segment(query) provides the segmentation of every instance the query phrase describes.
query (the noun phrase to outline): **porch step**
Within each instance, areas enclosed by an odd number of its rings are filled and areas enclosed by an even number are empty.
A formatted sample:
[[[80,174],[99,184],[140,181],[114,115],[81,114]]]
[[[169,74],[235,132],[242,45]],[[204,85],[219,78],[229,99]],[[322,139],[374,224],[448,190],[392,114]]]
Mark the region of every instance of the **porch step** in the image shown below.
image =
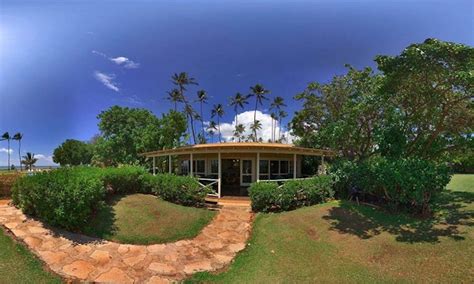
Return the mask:
[[[233,206],[242,206],[249,207],[251,203],[250,198],[246,197],[224,197],[220,198],[214,197],[206,197],[205,202],[206,200],[206,204],[211,205],[224,206],[222,205]]]

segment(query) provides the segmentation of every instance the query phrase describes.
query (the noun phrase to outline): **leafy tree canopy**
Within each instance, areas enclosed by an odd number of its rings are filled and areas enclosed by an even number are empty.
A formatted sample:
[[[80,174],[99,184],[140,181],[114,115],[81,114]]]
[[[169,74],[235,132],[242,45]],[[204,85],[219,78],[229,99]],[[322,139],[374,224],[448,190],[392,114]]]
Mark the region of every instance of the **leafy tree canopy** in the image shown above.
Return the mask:
[[[70,165],[72,166],[77,165],[81,165],[90,164],[92,159],[93,151],[93,145],[77,140],[72,139],[68,139],[53,151],[53,161],[60,164],[61,166]]]
[[[172,148],[179,145],[186,130],[187,121],[183,114],[173,111],[163,115],[162,118],[158,118],[148,110],[142,109],[114,106],[109,109],[100,113],[97,118],[101,120],[98,125],[101,135],[96,141],[94,157],[94,163],[103,165],[136,164],[142,163],[146,160],[139,153],[166,148]]]
[[[303,101],[303,109],[295,114],[292,124],[294,134],[300,138],[298,143],[312,147],[326,147],[338,150],[346,157],[354,159],[363,159],[376,153],[392,157],[420,157],[428,159],[435,159],[446,157],[446,153],[472,147],[472,135],[474,131],[474,114],[473,105],[474,83],[474,48],[465,45],[445,42],[428,38],[424,43],[410,45],[398,56],[377,56],[376,61],[381,74],[375,74],[368,68],[359,71],[350,67],[347,74],[335,77],[327,84],[310,83],[304,92],[295,97]]]

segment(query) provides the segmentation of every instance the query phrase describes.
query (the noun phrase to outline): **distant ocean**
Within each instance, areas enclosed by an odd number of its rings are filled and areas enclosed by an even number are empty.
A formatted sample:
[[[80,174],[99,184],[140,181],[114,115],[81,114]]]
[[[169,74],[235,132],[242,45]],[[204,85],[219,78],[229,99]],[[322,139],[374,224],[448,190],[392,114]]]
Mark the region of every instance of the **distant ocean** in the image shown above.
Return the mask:
[[[58,166],[36,166],[33,168],[38,169],[52,169],[60,167]],[[0,171],[7,170],[8,170],[8,166],[0,166]],[[20,167],[15,165],[15,169],[20,169]],[[24,169],[24,166],[23,167]]]

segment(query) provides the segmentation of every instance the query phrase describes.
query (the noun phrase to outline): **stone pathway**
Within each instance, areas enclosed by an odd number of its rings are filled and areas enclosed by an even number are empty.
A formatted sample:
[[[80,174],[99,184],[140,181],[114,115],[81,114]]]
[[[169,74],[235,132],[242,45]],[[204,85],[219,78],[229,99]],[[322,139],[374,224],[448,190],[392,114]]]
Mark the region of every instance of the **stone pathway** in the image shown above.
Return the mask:
[[[210,224],[204,228],[200,234],[191,240],[183,240],[173,243],[150,245],[126,245],[92,238],[81,235],[49,228],[40,222],[26,216],[18,209],[6,204],[0,204],[0,224],[9,229],[17,238],[21,240],[55,272],[67,279],[103,283],[165,283],[177,281],[199,271],[215,271],[223,268],[229,264],[238,252],[244,249],[251,230],[252,214],[249,207],[224,206]]]

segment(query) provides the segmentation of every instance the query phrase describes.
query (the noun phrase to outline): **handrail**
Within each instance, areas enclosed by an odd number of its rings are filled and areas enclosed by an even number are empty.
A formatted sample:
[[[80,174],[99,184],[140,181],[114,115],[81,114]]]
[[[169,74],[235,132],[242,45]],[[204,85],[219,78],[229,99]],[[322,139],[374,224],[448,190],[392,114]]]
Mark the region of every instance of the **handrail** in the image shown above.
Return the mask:
[[[261,180],[257,180],[257,182],[284,182],[294,180],[302,180],[311,179],[314,177],[309,177],[305,178],[298,178],[282,179],[277,179]]]
[[[219,195],[217,191],[215,189],[214,191],[213,185],[218,184],[219,180],[220,179],[204,178],[197,178],[199,185],[203,188],[208,187],[212,192],[207,195],[209,196],[213,196],[218,197]],[[202,182],[199,181],[211,181],[211,182],[207,184],[203,184]]]

